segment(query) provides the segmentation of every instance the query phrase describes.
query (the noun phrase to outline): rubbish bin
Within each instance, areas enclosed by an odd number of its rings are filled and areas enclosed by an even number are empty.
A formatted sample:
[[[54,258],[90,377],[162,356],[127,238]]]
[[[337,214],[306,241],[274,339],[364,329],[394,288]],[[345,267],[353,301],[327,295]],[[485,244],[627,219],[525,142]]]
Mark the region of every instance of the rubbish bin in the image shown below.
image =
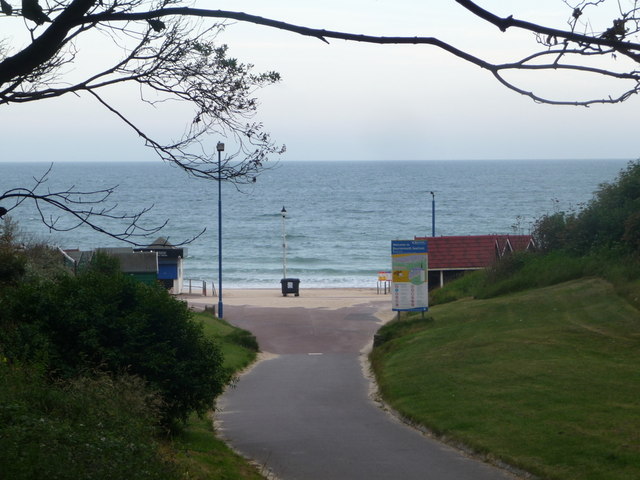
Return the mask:
[[[297,278],[282,278],[281,281],[282,295],[285,296],[290,293],[294,294],[295,296],[299,296],[299,286],[300,280]]]

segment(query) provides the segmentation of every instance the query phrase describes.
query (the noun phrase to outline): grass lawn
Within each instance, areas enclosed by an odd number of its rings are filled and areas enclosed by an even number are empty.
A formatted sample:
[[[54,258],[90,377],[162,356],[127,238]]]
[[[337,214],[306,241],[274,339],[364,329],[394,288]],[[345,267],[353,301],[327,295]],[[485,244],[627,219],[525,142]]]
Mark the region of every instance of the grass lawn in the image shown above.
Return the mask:
[[[487,300],[463,300],[432,308],[432,321],[406,320],[382,328],[380,345],[373,350],[372,361],[383,396],[400,413],[440,434],[461,442],[483,454],[503,460],[543,478],[569,480],[637,480],[640,476],[640,313],[615,293],[611,285],[602,280],[590,278]]]
[[[251,465],[243,458],[235,453],[222,441],[216,437],[213,427],[211,418],[199,418],[194,415],[190,419],[185,431],[175,440],[174,447],[178,452],[178,461],[189,473],[188,479],[201,480],[225,479],[242,480],[260,480],[264,478],[259,472],[257,468]],[[202,322],[207,335],[218,341],[222,348],[226,367],[232,371],[237,372],[249,365],[255,360],[257,345],[252,349],[254,339],[248,332],[236,328],[208,313],[195,313],[196,319]]]

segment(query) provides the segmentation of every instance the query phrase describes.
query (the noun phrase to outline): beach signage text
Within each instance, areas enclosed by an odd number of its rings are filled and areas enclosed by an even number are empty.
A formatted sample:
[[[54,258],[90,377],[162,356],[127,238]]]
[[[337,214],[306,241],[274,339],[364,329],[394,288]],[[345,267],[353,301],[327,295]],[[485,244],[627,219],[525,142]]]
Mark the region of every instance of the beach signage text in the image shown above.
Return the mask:
[[[391,242],[392,264],[392,311],[428,311],[428,245],[426,240],[395,240]]]

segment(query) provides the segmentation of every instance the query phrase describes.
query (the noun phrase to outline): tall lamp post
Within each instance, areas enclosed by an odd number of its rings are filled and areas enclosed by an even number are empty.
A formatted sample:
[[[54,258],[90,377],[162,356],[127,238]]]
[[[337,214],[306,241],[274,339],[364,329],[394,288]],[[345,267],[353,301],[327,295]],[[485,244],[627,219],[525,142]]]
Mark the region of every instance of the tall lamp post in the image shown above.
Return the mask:
[[[282,221],[282,228],[283,250],[283,279],[287,279],[286,258],[286,241],[285,222],[286,214],[287,212],[284,206],[283,207],[280,213],[281,213]]]
[[[430,193],[432,196],[432,237],[435,237],[435,194],[432,190]]]
[[[224,143],[218,141],[216,148],[218,155],[218,284],[219,282],[218,291],[219,300],[218,305],[218,318],[223,318],[223,307],[222,284],[222,216],[221,177],[221,154],[224,150]]]

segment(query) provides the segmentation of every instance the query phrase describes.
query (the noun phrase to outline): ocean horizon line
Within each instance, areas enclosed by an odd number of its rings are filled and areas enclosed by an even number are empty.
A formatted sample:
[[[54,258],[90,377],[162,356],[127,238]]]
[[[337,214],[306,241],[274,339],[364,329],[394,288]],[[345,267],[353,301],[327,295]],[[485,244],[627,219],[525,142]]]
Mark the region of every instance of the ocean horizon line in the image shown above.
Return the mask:
[[[616,162],[640,160],[640,155],[637,157],[630,158],[622,157],[614,157],[602,158],[598,157],[586,158],[577,158],[573,157],[559,158],[467,158],[421,159],[276,159],[270,160],[267,162],[276,165],[280,163],[360,163],[369,162],[373,163],[394,162],[610,162]],[[96,160],[59,160],[55,161],[35,160],[6,160],[0,159],[0,164],[18,165],[33,164],[41,164],[45,165],[56,164],[111,164],[115,163],[122,164],[155,164],[153,163],[171,165],[171,162],[156,158],[147,160],[133,159]]]

